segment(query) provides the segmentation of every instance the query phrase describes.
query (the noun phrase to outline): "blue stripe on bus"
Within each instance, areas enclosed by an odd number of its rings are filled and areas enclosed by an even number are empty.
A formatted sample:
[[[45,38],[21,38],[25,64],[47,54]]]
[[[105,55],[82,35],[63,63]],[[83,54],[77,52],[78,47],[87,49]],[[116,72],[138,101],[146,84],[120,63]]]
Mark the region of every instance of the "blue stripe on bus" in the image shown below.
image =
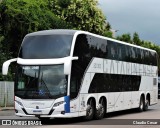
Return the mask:
[[[65,113],[70,113],[70,97],[69,96],[65,96],[64,99],[65,103],[66,102],[64,107],[65,109]]]

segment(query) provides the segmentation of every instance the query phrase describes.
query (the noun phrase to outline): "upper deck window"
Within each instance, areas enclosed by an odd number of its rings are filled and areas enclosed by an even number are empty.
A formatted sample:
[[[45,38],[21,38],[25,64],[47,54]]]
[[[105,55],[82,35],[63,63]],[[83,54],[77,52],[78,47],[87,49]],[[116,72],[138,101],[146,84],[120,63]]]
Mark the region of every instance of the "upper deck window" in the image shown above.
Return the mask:
[[[29,36],[25,37],[25,38],[21,47],[19,57],[25,59],[42,59],[59,58],[66,57],[70,55],[70,48],[71,50],[72,37],[74,36],[70,35],[39,35],[35,36]]]

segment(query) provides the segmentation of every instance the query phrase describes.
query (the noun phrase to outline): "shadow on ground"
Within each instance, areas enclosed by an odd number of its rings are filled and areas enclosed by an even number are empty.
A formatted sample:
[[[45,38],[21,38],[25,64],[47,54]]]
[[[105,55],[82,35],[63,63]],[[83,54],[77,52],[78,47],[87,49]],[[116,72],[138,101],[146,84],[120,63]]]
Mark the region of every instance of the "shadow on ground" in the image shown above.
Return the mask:
[[[105,124],[107,117],[108,119],[117,120],[112,122],[115,122],[119,119],[113,119],[111,118],[117,117],[123,115],[140,113],[136,110],[138,109],[130,109],[132,110],[127,110],[115,112],[110,113],[106,114],[104,118],[100,120],[94,120],[88,121],[84,120],[84,118],[83,117],[73,118],[65,118],[67,119],[59,118],[61,119],[55,118],[57,119],[42,120],[42,125],[79,125],[77,124],[82,125],[101,125]],[[151,109],[147,110],[150,111],[154,111]]]

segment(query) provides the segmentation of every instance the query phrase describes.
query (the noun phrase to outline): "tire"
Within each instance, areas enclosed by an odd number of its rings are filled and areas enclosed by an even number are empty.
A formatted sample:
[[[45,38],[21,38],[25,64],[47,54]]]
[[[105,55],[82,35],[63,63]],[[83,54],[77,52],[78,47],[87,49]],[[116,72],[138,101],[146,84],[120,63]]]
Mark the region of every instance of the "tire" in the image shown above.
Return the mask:
[[[105,110],[106,110],[104,99],[102,99],[104,98],[100,99],[98,108],[96,110],[95,115],[95,119],[97,119],[98,120],[103,118],[105,114]]]
[[[149,99],[147,97],[144,107],[144,111],[147,111],[149,106]]]
[[[144,98],[141,96],[139,105],[138,110],[140,112],[142,112],[144,109],[145,104],[144,103]]]
[[[94,102],[93,104],[93,99],[90,99],[87,103],[86,116],[83,118],[86,120],[92,120],[94,116],[95,111]]]

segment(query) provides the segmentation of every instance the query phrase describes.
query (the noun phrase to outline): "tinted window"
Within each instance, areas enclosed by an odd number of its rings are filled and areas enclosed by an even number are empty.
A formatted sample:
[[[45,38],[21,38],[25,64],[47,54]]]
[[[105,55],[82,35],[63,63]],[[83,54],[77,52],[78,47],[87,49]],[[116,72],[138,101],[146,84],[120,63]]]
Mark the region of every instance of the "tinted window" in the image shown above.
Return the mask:
[[[107,49],[108,51],[107,46],[107,40],[106,40],[96,37],[89,35],[85,36],[87,37],[87,41],[89,46],[89,53],[90,51],[89,55],[93,57],[105,58],[107,55],[107,51],[108,53]]]
[[[72,36],[70,35],[42,35],[38,36],[29,36],[24,39],[20,52],[20,58],[29,59],[39,59],[56,58],[60,58],[64,57],[69,56],[70,52],[70,49],[72,41]]]
[[[151,64],[157,66],[157,54],[153,52],[150,52],[151,60]]]
[[[141,57],[140,55],[141,59],[141,63],[144,63],[144,50],[141,49],[140,51]]]
[[[112,92],[116,92],[133,91],[138,91],[139,89],[140,84],[141,80],[141,77],[140,76],[128,75],[111,74],[106,74],[96,73],[92,81],[88,92],[91,93],[95,93]]]
[[[74,61],[72,61],[71,76],[70,94],[71,99],[76,98],[78,94],[80,87],[83,76],[84,73],[88,65],[92,58],[91,53],[90,51],[89,53],[89,47],[90,49],[89,44],[87,38],[88,37],[84,34],[80,34],[82,35],[78,35],[76,40],[74,49],[73,56],[78,56],[78,60]]]
[[[125,49],[126,53],[125,61],[127,62],[131,62],[131,53],[130,46],[126,46],[125,48],[127,49]]]
[[[75,61],[73,61],[72,64],[71,78],[70,85],[70,97],[71,99],[76,98],[79,92],[81,82],[83,74],[83,70],[81,68],[80,64]]]
[[[149,52],[146,50],[144,50],[144,63],[148,65],[150,64]]]
[[[136,56],[137,60],[137,63],[142,63],[140,50],[141,49],[137,48]]]
[[[118,52],[121,52],[117,50],[121,50],[117,48],[117,44],[115,42],[107,40],[109,41],[107,41],[108,47],[107,46],[108,50],[108,54],[107,59],[111,59],[115,60],[119,58],[121,56],[118,56]]]
[[[77,56],[80,58],[77,60],[72,62],[71,79],[70,95],[71,99],[76,98],[78,94],[80,87],[81,82],[83,78],[84,73],[91,60],[93,57],[104,58],[106,57],[108,52],[107,49],[107,42],[106,40],[91,36],[92,35],[90,35],[81,34],[77,36],[74,49],[73,56]]]

